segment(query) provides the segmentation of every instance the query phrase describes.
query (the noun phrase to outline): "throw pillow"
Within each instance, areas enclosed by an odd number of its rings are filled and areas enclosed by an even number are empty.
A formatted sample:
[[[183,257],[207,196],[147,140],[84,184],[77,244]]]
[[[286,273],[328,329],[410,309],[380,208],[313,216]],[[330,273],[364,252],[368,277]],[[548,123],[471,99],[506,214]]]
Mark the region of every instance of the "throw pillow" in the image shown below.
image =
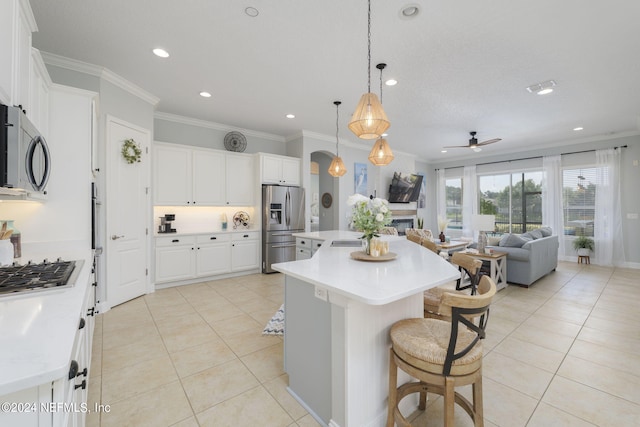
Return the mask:
[[[537,230],[533,230],[528,233],[529,234],[533,237],[534,240],[539,239],[543,237],[543,235],[540,229],[535,229]]]
[[[551,227],[542,227],[539,229],[542,234],[543,237],[548,237],[552,235],[552,231]]]
[[[503,236],[488,236],[487,239],[487,245],[490,246],[498,246],[502,237]]]
[[[499,246],[506,247],[515,247],[519,248],[527,242],[533,239],[524,238],[515,234],[505,234],[500,241]]]
[[[522,234],[519,236],[528,240],[535,240],[535,237],[529,232],[527,232]]]

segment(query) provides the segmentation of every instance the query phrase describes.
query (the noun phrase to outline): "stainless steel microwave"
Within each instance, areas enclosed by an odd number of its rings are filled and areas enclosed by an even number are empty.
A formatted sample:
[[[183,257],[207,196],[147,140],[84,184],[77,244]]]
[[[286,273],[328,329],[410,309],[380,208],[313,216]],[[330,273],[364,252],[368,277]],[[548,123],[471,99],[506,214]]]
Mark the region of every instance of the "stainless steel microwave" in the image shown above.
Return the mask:
[[[27,117],[20,107],[10,106],[0,104],[0,122],[2,126],[0,130],[0,187],[19,193],[23,192],[32,197],[44,197],[47,192],[46,188],[51,170],[51,156],[45,138],[41,135]]]

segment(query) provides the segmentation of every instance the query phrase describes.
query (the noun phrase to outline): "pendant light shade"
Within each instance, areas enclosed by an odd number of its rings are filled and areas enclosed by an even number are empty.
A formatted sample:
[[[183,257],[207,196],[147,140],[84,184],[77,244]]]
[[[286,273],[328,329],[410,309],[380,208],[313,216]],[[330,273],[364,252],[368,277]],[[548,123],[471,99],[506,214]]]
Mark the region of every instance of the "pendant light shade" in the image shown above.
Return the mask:
[[[331,176],[336,177],[340,177],[346,174],[347,170],[341,157],[337,156],[335,156],[332,161],[328,169],[328,172]]]
[[[348,125],[349,129],[358,137],[362,139],[375,139],[380,137],[389,127],[390,123],[377,96],[371,92],[371,0],[368,0],[368,33],[367,37],[368,41],[368,92],[363,94],[358,104]]]
[[[334,177],[340,177],[346,174],[347,170],[342,159],[339,156],[339,140],[338,136],[339,128],[339,106],[341,103],[341,101],[334,101],[334,105],[336,105],[336,155],[333,159],[328,169],[329,174]]]
[[[380,138],[375,142],[373,147],[368,157],[371,163],[377,166],[384,166],[389,164],[395,158],[392,151],[385,138]]]
[[[389,127],[390,123],[382,107],[382,105],[376,94],[370,92],[363,94],[348,125],[349,129],[357,136],[362,139],[375,139],[380,137]]]

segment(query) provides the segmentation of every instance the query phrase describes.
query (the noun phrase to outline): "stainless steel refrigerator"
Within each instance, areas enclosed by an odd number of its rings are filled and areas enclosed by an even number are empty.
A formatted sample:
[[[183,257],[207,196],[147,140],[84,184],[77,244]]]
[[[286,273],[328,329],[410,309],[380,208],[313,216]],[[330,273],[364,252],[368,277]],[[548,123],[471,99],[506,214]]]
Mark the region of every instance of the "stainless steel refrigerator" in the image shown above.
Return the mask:
[[[262,185],[262,214],[263,218],[262,229],[262,273],[269,273],[276,272],[270,266],[275,263],[295,260],[296,256],[294,233],[304,231],[305,220],[304,203],[304,189],[299,187],[271,185]]]

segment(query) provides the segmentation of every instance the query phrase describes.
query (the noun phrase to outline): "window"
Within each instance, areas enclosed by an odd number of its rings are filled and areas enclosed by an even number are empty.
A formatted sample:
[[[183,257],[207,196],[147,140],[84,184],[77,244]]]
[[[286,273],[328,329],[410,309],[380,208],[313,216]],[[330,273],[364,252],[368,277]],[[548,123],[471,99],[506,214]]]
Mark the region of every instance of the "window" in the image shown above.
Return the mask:
[[[462,230],[462,178],[445,179],[446,203],[446,217],[450,222],[447,228],[452,229]]]
[[[594,231],[595,204],[596,184],[596,167],[588,167],[579,169],[567,169],[563,170],[563,196],[564,218],[565,223],[564,234],[569,235],[585,236],[594,237]]]
[[[496,231],[502,233],[521,233],[541,227],[542,217],[542,171],[534,171],[482,176],[479,177],[480,207],[479,214],[488,214],[496,216]]]

